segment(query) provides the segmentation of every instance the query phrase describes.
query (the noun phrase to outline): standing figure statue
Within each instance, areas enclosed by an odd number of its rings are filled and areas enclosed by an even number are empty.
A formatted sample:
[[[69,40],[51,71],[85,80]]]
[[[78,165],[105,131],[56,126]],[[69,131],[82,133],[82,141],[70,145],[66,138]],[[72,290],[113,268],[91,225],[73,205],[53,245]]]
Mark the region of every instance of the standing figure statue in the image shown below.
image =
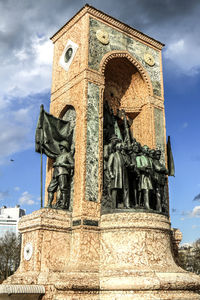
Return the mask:
[[[130,157],[131,161],[130,166],[130,177],[131,181],[130,181],[129,185],[132,185],[132,189],[133,193],[134,201],[135,208],[138,208],[140,205],[138,197],[138,190],[139,180],[140,174],[138,169],[137,166],[136,158],[140,150],[140,144],[134,140],[131,145],[131,150]]]
[[[74,167],[74,162],[72,154],[70,152],[69,148],[69,144],[67,141],[63,141],[59,143],[60,152],[62,152],[57,156],[55,161],[53,165],[54,170],[53,172],[53,176],[47,190],[48,192],[48,207],[52,207],[52,203],[54,198],[54,194],[57,190],[59,186],[60,189],[61,195],[61,205],[57,205],[58,207],[68,209],[69,207],[69,202],[67,197],[67,193],[69,186],[69,178],[71,175],[71,171]]]
[[[153,170],[152,160],[149,157],[149,152],[148,154],[149,148],[149,147],[145,145],[145,146],[142,147],[142,152],[138,153],[138,155],[136,158],[137,168],[140,172],[139,184],[138,188],[139,196],[139,205],[141,205],[141,202],[142,194],[143,192],[144,207],[149,210],[150,208],[149,202],[149,198],[150,190],[152,190],[153,189],[151,177]]]
[[[108,168],[108,161],[111,154],[114,150],[117,143],[121,142],[121,141],[116,135],[112,135],[112,138],[111,136],[109,144],[104,145],[104,179],[103,177],[104,183],[104,191],[103,191],[105,195],[108,195],[109,199],[110,200],[111,200],[110,180],[110,176]],[[112,201],[108,201],[110,202]]]
[[[130,208],[129,195],[129,188],[127,170],[125,165],[125,161],[121,152],[122,150],[122,143],[117,143],[115,146],[114,152],[110,154],[107,167],[108,167],[108,171],[111,179],[111,183],[110,185],[113,208],[117,208],[117,198],[120,192],[122,192],[122,196],[125,209],[126,208]]]
[[[161,152],[160,150],[155,150],[154,155],[153,163],[154,169],[154,178],[156,194],[156,210],[160,212],[162,212],[162,207],[164,204],[164,191],[166,180],[166,176],[168,173],[167,169],[166,169],[165,165],[160,162]]]

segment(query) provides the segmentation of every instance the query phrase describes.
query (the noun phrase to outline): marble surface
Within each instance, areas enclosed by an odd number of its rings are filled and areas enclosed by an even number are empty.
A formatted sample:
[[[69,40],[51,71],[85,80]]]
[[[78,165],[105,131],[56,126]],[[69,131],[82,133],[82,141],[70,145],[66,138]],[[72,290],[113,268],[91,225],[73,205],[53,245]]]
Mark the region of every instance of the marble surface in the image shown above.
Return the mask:
[[[154,109],[154,116],[155,128],[156,146],[158,148],[162,151],[161,160],[163,164],[165,161],[165,146],[164,129],[164,120],[163,111],[161,109],[155,108]]]
[[[99,65],[101,60],[105,54],[111,51],[117,50],[128,51],[135,59],[141,63],[148,73],[151,79],[154,95],[161,96],[161,85],[160,68],[160,64],[159,51],[156,50],[118,31],[90,17],[90,27],[89,50],[89,67],[95,70],[99,70]],[[106,45],[102,44],[96,37],[96,31],[101,29],[109,34],[109,43]],[[150,66],[145,62],[144,57],[144,53],[148,53],[153,56],[155,60],[155,66]]]
[[[87,131],[86,166],[86,190],[85,192],[86,200],[93,201],[97,201],[98,197],[98,165],[99,131],[99,87],[93,83],[88,82],[88,95],[87,118]]]

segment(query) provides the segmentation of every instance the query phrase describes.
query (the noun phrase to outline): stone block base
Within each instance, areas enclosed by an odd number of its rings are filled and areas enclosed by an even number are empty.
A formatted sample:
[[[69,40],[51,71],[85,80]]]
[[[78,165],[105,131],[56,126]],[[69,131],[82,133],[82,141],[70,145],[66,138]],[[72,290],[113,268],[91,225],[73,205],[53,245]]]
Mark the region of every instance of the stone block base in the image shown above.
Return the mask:
[[[187,272],[176,264],[173,250],[172,239],[173,235],[168,218],[164,215],[141,212],[118,212],[101,216],[100,223],[82,222],[73,224],[72,216],[69,212],[51,209],[43,209],[21,219],[19,226],[22,233],[22,251],[21,264],[18,270],[1,285],[4,289],[8,284],[11,288],[17,285],[26,287],[39,285],[45,287],[45,295],[41,296],[41,300],[132,300],[174,299],[178,300],[191,299],[200,300],[200,277],[192,273]],[[27,293],[20,295],[13,290],[11,299],[20,299],[35,300],[40,295]],[[29,260],[25,260],[23,251],[26,243],[32,243],[33,249],[33,255]],[[8,299],[8,293],[0,293],[5,298],[0,299]]]

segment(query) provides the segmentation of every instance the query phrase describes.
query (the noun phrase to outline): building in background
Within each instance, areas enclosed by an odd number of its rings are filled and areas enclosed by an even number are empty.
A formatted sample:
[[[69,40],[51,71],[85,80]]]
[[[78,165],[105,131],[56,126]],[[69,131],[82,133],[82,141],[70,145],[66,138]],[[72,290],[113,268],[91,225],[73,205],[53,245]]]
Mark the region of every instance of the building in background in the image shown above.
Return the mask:
[[[25,210],[20,208],[20,207],[21,206],[17,205],[14,207],[13,208],[4,206],[0,208],[0,237],[2,237],[7,231],[16,233],[17,236],[18,234],[18,222],[21,217],[25,215]]]

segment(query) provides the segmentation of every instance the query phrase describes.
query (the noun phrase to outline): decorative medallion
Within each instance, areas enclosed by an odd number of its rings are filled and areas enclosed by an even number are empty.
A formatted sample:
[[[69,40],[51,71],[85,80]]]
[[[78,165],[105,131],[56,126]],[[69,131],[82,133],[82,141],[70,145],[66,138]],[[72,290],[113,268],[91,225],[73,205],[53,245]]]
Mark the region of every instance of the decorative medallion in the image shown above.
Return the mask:
[[[60,66],[62,66],[67,72],[72,62],[76,52],[78,48],[78,47],[79,46],[70,40],[69,39],[62,54],[59,61]]]
[[[65,53],[64,58],[65,63],[66,63],[71,59],[73,52],[73,50],[71,46],[70,49],[69,47]]]
[[[30,242],[26,243],[26,244],[24,248],[24,259],[28,261],[29,260],[31,259],[33,252],[33,247],[31,242]]]
[[[97,30],[96,32],[96,36],[97,38],[102,44],[107,45],[109,42],[109,36],[108,32],[107,32],[103,30]]]
[[[144,59],[146,63],[150,66],[154,66],[155,65],[155,61],[154,57],[150,54],[149,53],[145,53],[144,55]]]

